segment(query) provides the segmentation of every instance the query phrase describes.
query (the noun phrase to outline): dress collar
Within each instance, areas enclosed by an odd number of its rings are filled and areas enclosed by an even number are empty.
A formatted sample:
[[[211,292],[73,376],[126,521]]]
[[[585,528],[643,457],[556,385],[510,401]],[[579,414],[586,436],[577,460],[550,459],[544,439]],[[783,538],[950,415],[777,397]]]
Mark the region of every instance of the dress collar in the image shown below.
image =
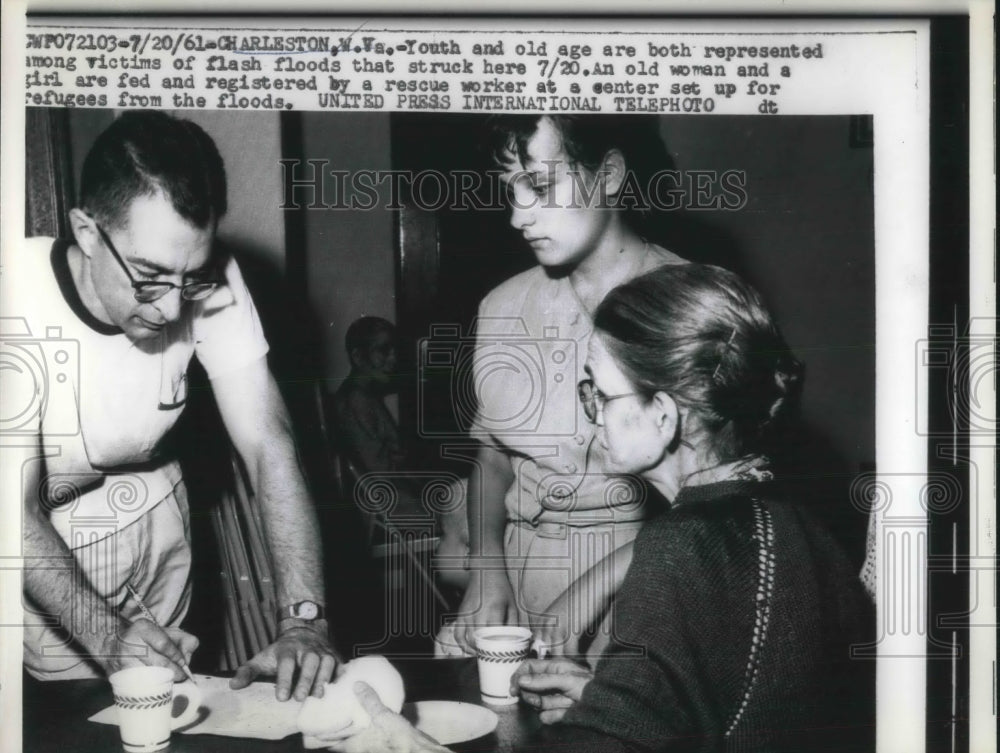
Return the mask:
[[[674,506],[705,502],[739,493],[743,493],[773,479],[769,458],[761,455],[751,455],[726,463],[699,471],[687,477],[673,503]]]

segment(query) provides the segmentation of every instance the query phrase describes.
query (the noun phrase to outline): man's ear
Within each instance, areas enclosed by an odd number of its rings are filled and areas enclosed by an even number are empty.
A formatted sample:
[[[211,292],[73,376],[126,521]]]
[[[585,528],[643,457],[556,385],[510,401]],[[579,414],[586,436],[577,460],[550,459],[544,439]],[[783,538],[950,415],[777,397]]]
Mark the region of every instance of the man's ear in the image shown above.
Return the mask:
[[[611,149],[605,155],[599,173],[604,181],[606,194],[609,198],[617,195],[621,189],[625,180],[626,168],[626,162],[624,156],[620,150],[616,149]]]
[[[90,257],[99,240],[99,235],[97,231],[95,222],[86,212],[78,208],[72,208],[69,213],[70,226],[77,246],[81,249],[86,256]]]
[[[665,446],[673,447],[680,438],[679,434],[681,425],[679,408],[671,396],[667,392],[657,391],[651,400],[655,410],[654,418],[657,430],[664,441]]]

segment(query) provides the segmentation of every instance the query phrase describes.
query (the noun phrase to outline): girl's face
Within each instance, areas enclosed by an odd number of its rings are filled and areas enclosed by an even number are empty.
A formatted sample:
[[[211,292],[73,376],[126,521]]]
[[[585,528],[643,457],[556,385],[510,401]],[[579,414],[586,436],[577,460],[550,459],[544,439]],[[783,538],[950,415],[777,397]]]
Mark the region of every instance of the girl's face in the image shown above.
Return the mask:
[[[546,116],[538,121],[537,129],[527,143],[526,155],[509,154],[511,161],[501,177],[507,188],[512,211],[511,223],[522,235],[532,249],[539,263],[545,266],[572,266],[580,263],[594,251],[608,227],[615,211],[603,206],[606,202],[599,179],[584,168],[572,164],[565,152],[560,132]]]
[[[606,471],[613,473],[641,473],[658,465],[664,459],[669,439],[662,429],[662,411],[658,410],[656,403],[639,394],[607,349],[604,335],[596,331],[590,340],[585,368],[597,391],[596,408],[597,439]]]

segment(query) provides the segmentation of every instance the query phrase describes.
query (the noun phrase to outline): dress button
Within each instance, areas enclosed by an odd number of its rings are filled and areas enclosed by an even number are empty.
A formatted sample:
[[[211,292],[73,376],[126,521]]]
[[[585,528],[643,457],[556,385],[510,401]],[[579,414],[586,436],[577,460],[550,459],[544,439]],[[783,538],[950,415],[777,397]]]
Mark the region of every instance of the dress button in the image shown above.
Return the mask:
[[[570,463],[565,465],[565,469],[568,473],[572,474],[577,472],[578,468],[577,468],[576,464]]]
[[[578,446],[582,446],[585,443],[586,439],[583,435],[579,434],[574,437],[574,440]]]

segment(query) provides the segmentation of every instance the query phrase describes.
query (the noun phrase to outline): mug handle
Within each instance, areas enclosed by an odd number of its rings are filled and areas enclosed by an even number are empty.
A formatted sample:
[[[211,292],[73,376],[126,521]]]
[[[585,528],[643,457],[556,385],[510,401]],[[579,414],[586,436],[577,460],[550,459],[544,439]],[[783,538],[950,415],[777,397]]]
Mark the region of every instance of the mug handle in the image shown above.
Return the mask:
[[[548,654],[548,648],[547,644],[543,643],[540,639],[536,638],[531,644],[530,649],[536,652],[538,659],[545,659]]]
[[[171,729],[174,730],[188,725],[197,720],[199,713],[200,705],[202,698],[202,694],[198,686],[191,682],[186,682],[182,683],[176,683],[173,687],[173,698],[183,697],[188,700],[187,708],[177,717],[171,717]]]

